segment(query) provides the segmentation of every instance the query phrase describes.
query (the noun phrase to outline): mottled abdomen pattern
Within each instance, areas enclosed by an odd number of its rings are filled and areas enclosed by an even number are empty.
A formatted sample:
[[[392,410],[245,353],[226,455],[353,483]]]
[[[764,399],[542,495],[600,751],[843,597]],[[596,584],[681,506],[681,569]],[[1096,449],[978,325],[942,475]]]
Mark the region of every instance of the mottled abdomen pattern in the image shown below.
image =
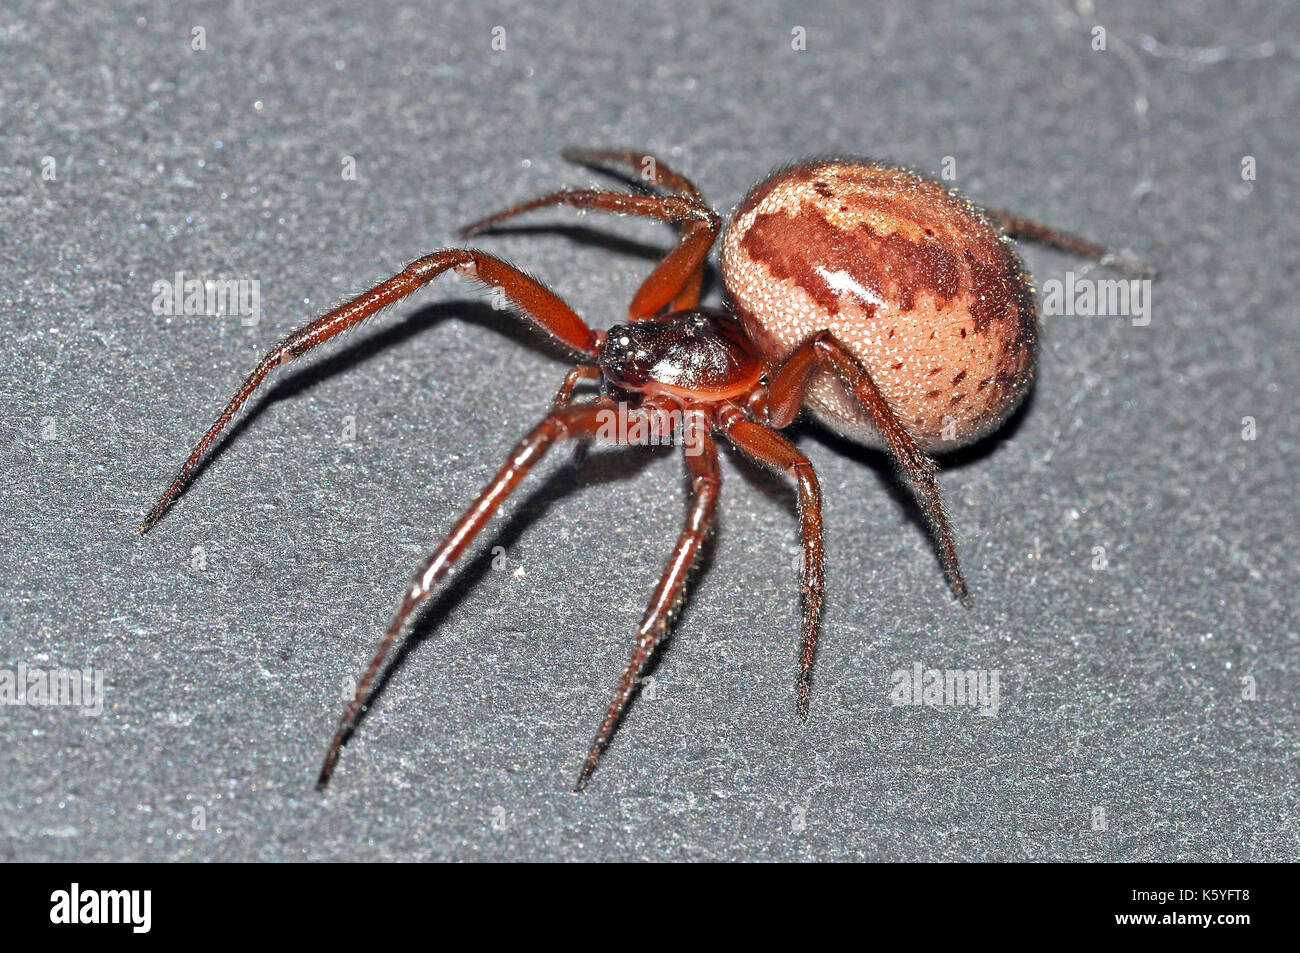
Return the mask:
[[[723,277],[735,312],[770,364],[778,363],[816,330],[831,329],[860,360],[919,445],[932,452],[952,449],[982,437],[1000,425],[1028,391],[1035,370],[1038,326],[1031,289],[1014,251],[982,213],[941,185],[903,169],[851,158],[806,163],[779,171],[755,187],[737,209],[723,238]],[[819,420],[850,438],[875,447],[883,442],[877,429],[828,370],[818,370],[808,392],[807,407]]]

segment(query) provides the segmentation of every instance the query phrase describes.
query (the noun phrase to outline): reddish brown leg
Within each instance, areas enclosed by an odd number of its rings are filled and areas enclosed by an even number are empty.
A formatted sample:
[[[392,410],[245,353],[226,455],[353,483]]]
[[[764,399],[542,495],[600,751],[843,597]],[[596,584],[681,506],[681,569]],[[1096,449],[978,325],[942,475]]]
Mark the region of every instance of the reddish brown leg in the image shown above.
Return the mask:
[[[445,250],[419,259],[396,275],[287,336],[265,355],[227,404],[220,416],[198,443],[167,490],[145,518],[140,528],[142,534],[152,527],[180,493],[193,470],[218,434],[223,430],[270,371],[330,339],[419,288],[448,269],[504,291],[507,297],[541,328],[576,351],[593,358],[598,350],[600,338],[557,296],[534,279],[505,262],[481,252],[469,250]]]
[[[704,264],[707,259],[709,249],[706,248],[700,263],[687,279],[682,289],[672,300],[669,311],[674,312],[694,309],[698,306],[702,290],[704,271]]]
[[[638,195],[609,190],[573,189],[552,193],[512,207],[467,226],[461,232],[462,237],[470,237],[511,217],[539,208],[556,205],[565,205],[581,209],[595,209],[683,223],[680,244],[662,260],[644,281],[634,296],[628,312],[632,321],[652,315],[689,290],[721,228],[721,220],[711,209],[696,200],[675,196]]]
[[[667,164],[650,154],[627,150],[604,150],[566,149],[562,154],[567,160],[596,169],[605,164],[631,166],[641,180],[652,186],[664,188],[681,196],[691,198],[705,204],[702,194],[690,180],[671,169]],[[702,259],[671,303],[671,311],[695,309],[699,302],[703,276],[703,263]],[[684,229],[682,238],[686,238]]]
[[[818,479],[810,461],[782,436],[765,426],[736,418],[726,426],[726,433],[735,446],[762,464],[786,471],[793,477],[797,484],[803,552],[802,592],[803,596],[803,638],[796,698],[796,710],[799,721],[804,721],[808,715],[811,677],[815,656],[824,587],[821,493]]]
[[[558,410],[569,405],[574,389],[579,381],[596,379],[600,378],[600,371],[598,367],[591,365],[578,365],[567,373],[553,400],[552,409]]]
[[[643,319],[656,313],[665,305],[671,304],[675,311],[698,306],[704,264],[720,230],[720,220],[708,222],[691,222],[683,227],[679,244],[656,267],[637,290],[628,311],[631,320]]]
[[[619,682],[615,695],[598,730],[576,783],[575,791],[584,788],[617,727],[638,684],[641,674],[658,646],[666,635],[682,600],[689,572],[712,525],[720,484],[717,450],[706,415],[688,412],[683,428],[682,442],[685,449],[685,457],[693,482],[693,502],[688,517],[664,572],[652,595],[637,632],[636,646]]]
[[[1143,277],[1155,277],[1155,270],[1137,261],[1119,255],[1103,246],[1044,224],[1004,210],[985,209],[986,214],[1010,237],[1029,241],[1069,253]]]
[[[570,370],[566,375],[553,400],[552,410],[558,410],[569,405],[575,388],[579,381],[600,378],[600,372],[598,367],[591,365],[579,365]],[[577,437],[571,459],[571,463],[575,468],[584,462],[590,445],[590,439]]]
[[[529,471],[553,444],[567,438],[591,438],[605,426],[609,413],[617,413],[617,407],[611,401],[603,400],[595,403],[570,406],[553,411],[516,446],[506,463],[463,515],[414,576],[398,611],[358,684],[356,693],[344,712],[330,746],[318,779],[318,788],[323,788],[328,782],[342,749],[351,734],[372,686],[408,617],[417,605],[423,601]],[[650,410],[630,410],[630,424],[636,424],[638,415],[653,424]]]
[[[937,539],[941,560],[953,591],[965,603],[968,599],[968,589],[960,567],[953,534],[944,509],[933,461],[921,451],[872,380],[868,371],[830,331],[821,331],[797,348],[773,376],[770,383],[768,409],[770,426],[784,428],[794,419],[802,402],[810,373],[818,365],[832,369],[845,387],[871,416],[912,487]]]

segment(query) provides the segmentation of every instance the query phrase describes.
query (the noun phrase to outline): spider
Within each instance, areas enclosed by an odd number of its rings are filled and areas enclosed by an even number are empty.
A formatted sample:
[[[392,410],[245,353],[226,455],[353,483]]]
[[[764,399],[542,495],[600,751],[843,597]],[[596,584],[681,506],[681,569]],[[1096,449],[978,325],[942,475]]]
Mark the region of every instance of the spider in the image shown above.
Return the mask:
[[[811,462],[779,431],[793,423],[801,409],[851,440],[888,451],[911,487],[928,521],[948,583],[963,604],[970,599],[930,454],[967,445],[999,427],[1027,393],[1035,373],[1038,329],[1031,285],[1008,238],[1021,236],[1102,262],[1118,261],[1102,247],[1008,213],[980,210],[944,186],[900,167],[854,158],[813,159],[780,169],[750,190],[726,228],[692,183],[652,155],[622,150],[565,150],[565,158],[597,170],[640,169],[645,184],[640,192],[568,188],[509,208],[462,229],[466,238],[527,211],[558,205],[659,219],[679,227],[679,242],[653,269],[633,295],[626,322],[605,331],[591,328],[551,290],[508,262],[473,248],[436,251],[286,337],[262,358],[200,441],[139,528],[146,533],[176,499],[214,440],[271,371],[365,320],[449,270],[500,290],[520,313],[576,355],[549,411],[523,440],[416,573],[340,720],[318,777],[324,789],[405,623],[548,448],[564,441],[679,442],[693,486],[689,513],[641,621],[634,647],[578,775],[575,791],[585,787],[638,688],[642,673],[667,634],[684,597],[688,576],[713,523],[720,489],[718,435],[758,463],[788,473],[796,485],[802,550],[802,639],[795,690],[796,717],[806,720],[824,589],[821,490]],[[722,270],[729,311],[699,305],[705,260],[722,232]],[[582,381],[598,382],[599,395],[575,402],[575,388]]]

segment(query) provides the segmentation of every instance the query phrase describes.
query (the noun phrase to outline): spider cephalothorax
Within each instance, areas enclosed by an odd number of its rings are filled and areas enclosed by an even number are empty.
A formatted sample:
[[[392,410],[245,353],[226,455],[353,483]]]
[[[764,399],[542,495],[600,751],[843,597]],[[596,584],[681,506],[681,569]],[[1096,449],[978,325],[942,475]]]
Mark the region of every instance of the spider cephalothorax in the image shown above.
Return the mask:
[[[758,384],[764,366],[736,321],[728,313],[712,309],[698,308],[663,315],[653,321],[639,321],[610,328],[596,360],[608,395],[617,396],[633,392],[646,396],[666,394],[686,399],[722,399],[741,396]]]
[[[1004,213],[983,213],[942,186],[902,169],[859,159],[815,160],[784,168],[753,188],[724,235],[723,277],[732,311],[700,308],[702,269],[723,225],[692,183],[649,155],[618,151],[572,151],[565,156],[586,165],[612,164],[652,171],[650,194],[591,189],[565,190],[508,209],[463,230],[467,236],[531,209],[558,204],[648,217],[678,224],[681,238],[635,292],[626,322],[604,332],[592,329],[549,289],[499,258],[468,248],[435,252],[285,338],[261,360],[193,451],[140,528],[146,532],[178,496],[212,442],[271,370],[366,319],[449,269],[503,291],[517,309],[580,358],[559,389],[552,410],[526,437],[418,571],[344,713],[318,778],[324,787],[408,616],[442,578],[540,457],[559,440],[609,438],[628,444],[676,436],[693,482],[690,512],[637,631],[636,644],[580,772],[577,788],[585,786],[684,596],[687,577],[713,521],[720,484],[715,436],[720,434],[755,461],[790,473],[797,487],[802,553],[803,626],[796,691],[797,717],[806,718],[823,592],[821,493],[811,462],[780,434],[806,404],[819,419],[853,439],[884,448],[894,457],[928,517],[951,588],[961,600],[968,594],[927,452],[962,445],[997,428],[1023,396],[1032,382],[1038,329],[1027,278],[1006,238],[1016,233],[1087,256],[1103,258],[1103,248]],[[599,381],[595,399],[574,401],[575,387],[583,380]]]

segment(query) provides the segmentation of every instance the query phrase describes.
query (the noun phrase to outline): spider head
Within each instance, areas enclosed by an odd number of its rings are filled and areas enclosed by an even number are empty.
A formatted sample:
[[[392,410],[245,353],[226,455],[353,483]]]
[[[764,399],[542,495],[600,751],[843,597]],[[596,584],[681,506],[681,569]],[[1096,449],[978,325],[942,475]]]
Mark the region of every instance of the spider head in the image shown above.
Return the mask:
[[[659,361],[665,348],[664,326],[654,321],[617,325],[610,328],[598,357],[598,362],[606,389],[613,396],[620,397],[628,392],[639,393],[651,383],[655,366]]]
[[[693,309],[615,326],[609,330],[598,357],[606,396],[624,400],[629,395],[649,395],[666,391],[683,398],[714,399],[746,390],[757,382],[762,366],[734,320],[727,313],[705,309]]]

